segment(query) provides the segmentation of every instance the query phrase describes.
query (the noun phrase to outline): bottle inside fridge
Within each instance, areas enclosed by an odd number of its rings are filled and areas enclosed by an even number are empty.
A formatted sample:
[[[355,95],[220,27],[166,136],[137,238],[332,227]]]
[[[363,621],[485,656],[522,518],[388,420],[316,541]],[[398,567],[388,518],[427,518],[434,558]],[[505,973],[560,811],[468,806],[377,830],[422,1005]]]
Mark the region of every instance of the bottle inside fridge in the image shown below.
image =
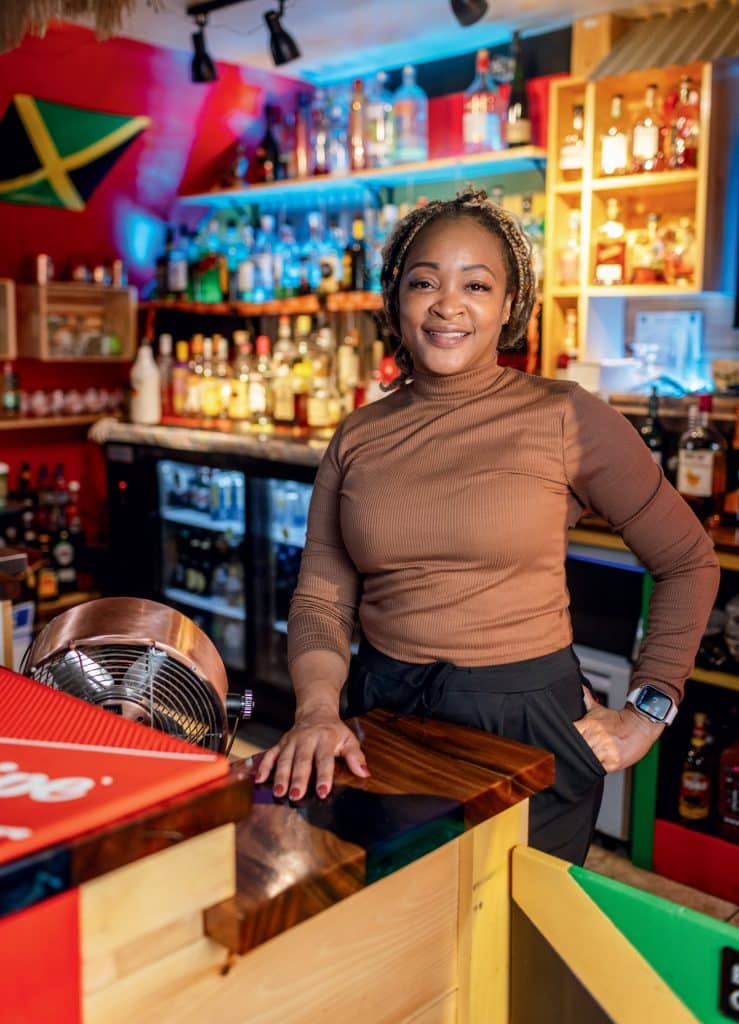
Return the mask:
[[[166,459],[157,462],[157,477],[161,531],[161,559],[160,574],[162,597],[186,613],[216,644],[227,668],[244,671],[246,667],[246,610],[244,568],[245,504],[245,476],[241,471]]]

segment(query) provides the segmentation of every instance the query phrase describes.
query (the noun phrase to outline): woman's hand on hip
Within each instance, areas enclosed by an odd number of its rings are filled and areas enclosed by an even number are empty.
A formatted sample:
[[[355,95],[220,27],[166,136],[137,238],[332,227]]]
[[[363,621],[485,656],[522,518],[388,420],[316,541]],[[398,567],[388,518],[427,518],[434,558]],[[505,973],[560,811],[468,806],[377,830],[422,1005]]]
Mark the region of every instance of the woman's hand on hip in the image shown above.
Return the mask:
[[[643,757],[662,733],[664,726],[650,721],[645,717],[627,707],[620,710],[610,709],[598,704],[587,688],[583,687],[586,714],[573,723],[608,772],[616,771],[633,765]]]
[[[334,711],[319,708],[299,713],[293,726],[276,745],[264,752],[255,777],[255,783],[265,782],[275,767],[273,790],[275,797],[281,798],[287,795],[292,800],[299,800],[305,795],[314,765],[316,773],[316,794],[322,798],[328,795],[333,784],[335,759],[341,757],[353,774],[365,778],[370,775],[363,752],[356,736]]]

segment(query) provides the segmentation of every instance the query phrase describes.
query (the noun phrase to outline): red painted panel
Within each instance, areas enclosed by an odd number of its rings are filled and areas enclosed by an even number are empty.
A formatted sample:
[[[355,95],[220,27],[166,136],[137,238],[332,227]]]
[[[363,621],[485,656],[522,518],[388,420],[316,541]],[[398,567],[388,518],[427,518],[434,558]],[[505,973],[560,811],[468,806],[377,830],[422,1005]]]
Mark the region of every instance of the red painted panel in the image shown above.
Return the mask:
[[[653,865],[655,871],[667,877],[736,904],[739,903],[739,845],[718,837],[692,830],[673,822],[657,819],[655,823],[654,836]]]
[[[72,889],[26,910],[0,919],[0,1018],[4,1024],[41,1024],[46,1021],[58,1024],[76,1024],[82,1020],[81,1005],[80,953],[78,911],[78,889]]]

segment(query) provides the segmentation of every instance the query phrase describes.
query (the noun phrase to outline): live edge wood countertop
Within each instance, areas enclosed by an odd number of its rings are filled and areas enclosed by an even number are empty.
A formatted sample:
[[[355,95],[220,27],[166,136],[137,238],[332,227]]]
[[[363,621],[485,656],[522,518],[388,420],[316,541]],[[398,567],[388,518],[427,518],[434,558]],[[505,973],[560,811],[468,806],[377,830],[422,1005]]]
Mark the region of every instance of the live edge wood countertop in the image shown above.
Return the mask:
[[[366,780],[355,777],[339,764],[333,792],[324,801],[311,796],[297,803],[273,799],[270,785],[254,786],[251,814],[236,825],[237,876],[236,895],[205,911],[205,932],[233,952],[244,953],[389,874],[552,784],[555,766],[551,754],[480,731],[440,721],[396,716],[383,710],[352,720],[362,742],[372,776]]]

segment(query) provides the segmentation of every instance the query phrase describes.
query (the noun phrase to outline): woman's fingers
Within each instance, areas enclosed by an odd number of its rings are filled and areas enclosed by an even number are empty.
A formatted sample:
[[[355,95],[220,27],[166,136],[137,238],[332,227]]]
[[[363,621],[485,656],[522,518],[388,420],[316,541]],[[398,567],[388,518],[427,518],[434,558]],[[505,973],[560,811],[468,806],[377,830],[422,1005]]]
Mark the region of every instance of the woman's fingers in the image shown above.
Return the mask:
[[[351,772],[355,775],[362,777],[369,777],[370,775],[363,752],[357,739],[351,733],[351,738],[347,740],[340,753]]]
[[[255,783],[262,783],[268,778],[276,761],[280,754],[281,748],[280,743],[263,752],[259,765],[255,774]]]

